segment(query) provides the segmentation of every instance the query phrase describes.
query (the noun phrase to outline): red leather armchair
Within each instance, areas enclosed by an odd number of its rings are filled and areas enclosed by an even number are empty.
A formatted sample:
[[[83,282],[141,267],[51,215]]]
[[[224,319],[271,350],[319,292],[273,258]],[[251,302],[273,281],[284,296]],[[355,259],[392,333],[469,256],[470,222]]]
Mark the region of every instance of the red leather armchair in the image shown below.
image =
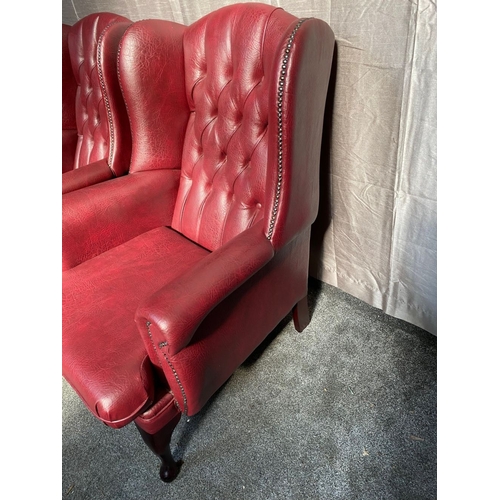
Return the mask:
[[[62,192],[65,193],[128,173],[131,150],[130,126],[117,75],[117,52],[120,39],[125,30],[132,22],[126,18],[112,13],[103,12],[88,15],[70,27],[63,25],[63,163]]]
[[[120,79],[131,122],[133,145],[130,175],[63,196],[63,220],[66,224],[67,265],[63,275],[63,374],[94,415],[104,423],[117,429],[134,421],[146,443],[161,459],[160,477],[168,482],[180,471],[169,450],[170,437],[182,414],[194,415],[291,310],[297,331],[302,331],[308,323],[307,290],[310,229],[318,211],[320,146],[324,109],[334,47],[334,34],[326,23],[317,19],[299,19],[281,9],[258,3],[225,6],[187,27],[163,20],[142,20],[129,27],[121,39],[118,64]],[[75,242],[89,239],[98,242],[81,249]],[[65,211],[81,215],[64,219]]]

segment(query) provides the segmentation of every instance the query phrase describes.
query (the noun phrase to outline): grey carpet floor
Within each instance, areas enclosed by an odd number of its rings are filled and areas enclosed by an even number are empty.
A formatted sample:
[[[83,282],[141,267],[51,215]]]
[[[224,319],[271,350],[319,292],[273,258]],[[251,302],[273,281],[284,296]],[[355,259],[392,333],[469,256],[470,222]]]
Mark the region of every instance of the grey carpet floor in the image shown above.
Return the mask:
[[[179,477],[170,484],[163,484],[158,477],[159,462],[142,441],[134,425],[117,430],[105,427],[92,416],[64,380],[62,388],[62,498],[102,500],[109,499],[251,499],[395,499],[402,500],[437,498],[437,338],[415,326],[389,316],[332,286],[311,279],[309,299],[312,322],[302,334],[295,331],[291,317],[287,317],[217,393],[199,414],[190,418],[182,417],[172,437],[173,456],[184,461]]]

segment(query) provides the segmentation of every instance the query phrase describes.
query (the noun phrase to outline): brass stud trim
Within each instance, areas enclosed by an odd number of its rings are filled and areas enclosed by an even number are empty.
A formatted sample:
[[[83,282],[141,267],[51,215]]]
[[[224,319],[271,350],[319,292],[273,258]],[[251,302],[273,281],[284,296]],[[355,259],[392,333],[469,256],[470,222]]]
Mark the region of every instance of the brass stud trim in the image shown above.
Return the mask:
[[[178,375],[175,369],[172,364],[163,350],[162,349],[162,353],[164,358],[172,371],[182,393],[184,410],[183,413],[186,414],[188,409],[187,404],[187,398],[183,387],[181,383]],[[156,346],[153,340],[150,328],[151,322],[146,320],[146,325],[148,334],[151,342],[156,353],[158,356],[158,352]],[[168,346],[168,343],[165,341],[159,343],[159,347],[162,348]],[[177,402],[174,398],[174,400],[178,408]]]
[[[277,101],[277,109],[276,107],[278,126],[277,140],[278,152],[277,156],[278,164],[278,178],[270,223],[267,235],[268,241],[272,237],[275,225],[281,193],[283,173],[283,129],[282,112],[284,89],[287,76],[289,57],[296,33],[304,22],[310,18],[300,18],[289,36],[281,63],[281,69],[278,82]]]
[[[115,137],[114,136],[114,126],[108,94],[104,82],[102,67],[102,41],[105,34],[110,27],[118,21],[114,21],[106,26],[102,32],[100,36],[98,41],[97,60],[97,68],[99,81],[108,118],[110,138],[110,142],[108,160],[108,165],[111,166],[114,154]]]

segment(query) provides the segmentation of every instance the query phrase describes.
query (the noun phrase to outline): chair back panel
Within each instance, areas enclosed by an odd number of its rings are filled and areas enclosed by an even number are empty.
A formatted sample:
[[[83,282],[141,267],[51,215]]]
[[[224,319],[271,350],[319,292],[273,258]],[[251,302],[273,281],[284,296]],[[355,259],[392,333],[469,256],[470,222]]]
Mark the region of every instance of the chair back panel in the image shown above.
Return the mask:
[[[228,6],[204,17],[187,28],[184,35],[185,80],[186,92],[190,113],[184,142],[180,188],[174,212],[172,227],[209,250],[214,250],[262,218],[270,194],[266,193],[266,174],[268,161],[270,72],[276,71],[276,46],[270,48],[269,43],[276,45],[281,39],[285,30],[296,18],[280,9],[264,4],[242,4]]]
[[[98,59],[98,46],[100,35],[106,26],[115,21],[131,22],[126,18],[115,14],[105,12],[88,15],[74,24],[68,36],[68,43],[71,59],[72,68],[77,85],[75,111],[78,136],[74,167],[76,168],[108,157],[110,140],[110,130],[107,115],[106,105],[103,96],[102,85],[97,65]]]

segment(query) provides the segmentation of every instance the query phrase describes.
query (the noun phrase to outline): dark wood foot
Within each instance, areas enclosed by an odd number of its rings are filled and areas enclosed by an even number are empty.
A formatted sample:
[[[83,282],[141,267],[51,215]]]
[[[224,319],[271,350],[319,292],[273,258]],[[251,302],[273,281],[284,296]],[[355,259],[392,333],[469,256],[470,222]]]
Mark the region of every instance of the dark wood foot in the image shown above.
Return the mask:
[[[161,460],[160,473],[161,480],[168,483],[174,480],[179,472],[183,461],[174,461],[171,453],[170,446],[171,437],[174,430],[181,417],[181,413],[178,413],[168,424],[159,431],[154,434],[149,434],[136,424],[138,430],[144,441],[147,445]]]
[[[302,332],[308,325],[310,321],[309,311],[307,299],[307,294],[294,306],[292,311],[293,315],[293,319],[295,328],[298,332]]]

